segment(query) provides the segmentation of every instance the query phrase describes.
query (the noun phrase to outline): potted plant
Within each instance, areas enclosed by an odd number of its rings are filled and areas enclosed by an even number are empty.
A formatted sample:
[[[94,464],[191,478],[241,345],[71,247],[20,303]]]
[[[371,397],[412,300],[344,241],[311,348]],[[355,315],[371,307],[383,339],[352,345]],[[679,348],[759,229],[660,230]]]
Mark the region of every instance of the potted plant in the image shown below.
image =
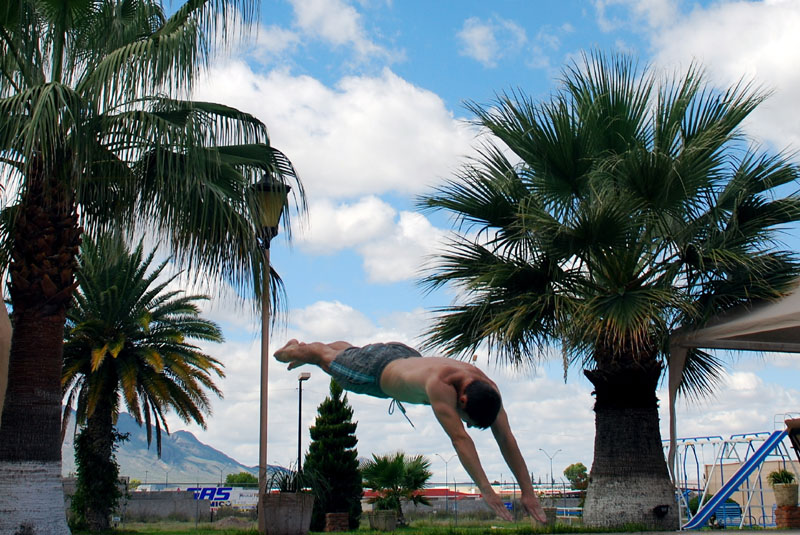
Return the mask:
[[[371,529],[383,531],[393,531],[397,525],[404,526],[406,524],[402,509],[402,500],[417,504],[431,505],[421,492],[431,475],[430,462],[422,456],[407,456],[401,452],[379,456],[373,455],[373,459],[362,462],[361,471],[364,487],[377,491],[377,496],[368,501],[374,505],[374,511],[368,515]]]
[[[304,535],[309,532],[314,500],[314,496],[310,491],[311,475],[306,473],[289,469],[274,471],[267,482],[267,491],[263,497],[260,506],[264,508],[265,531],[267,535]]]
[[[774,491],[777,507],[796,506],[798,501],[798,485],[795,481],[795,474],[785,469],[782,469],[771,472],[768,476],[768,480]]]

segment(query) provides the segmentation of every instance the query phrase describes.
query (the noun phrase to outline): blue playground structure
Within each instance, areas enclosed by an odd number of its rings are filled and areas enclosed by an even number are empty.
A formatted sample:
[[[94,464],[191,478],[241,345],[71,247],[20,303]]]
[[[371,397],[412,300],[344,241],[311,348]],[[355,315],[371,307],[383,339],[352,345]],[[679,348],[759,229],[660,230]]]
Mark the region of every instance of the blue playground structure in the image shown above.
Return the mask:
[[[682,529],[699,529],[712,522],[717,527],[769,526],[774,525],[774,515],[772,507],[765,505],[761,472],[765,460],[779,460],[796,472],[784,440],[788,436],[800,461],[800,419],[788,419],[785,429],[768,432],[732,435],[728,440],[718,436],[686,438],[677,440],[676,472]],[[718,477],[723,486],[706,502],[711,481]],[[738,490],[742,490],[746,498],[746,503],[741,505],[728,500]],[[738,468],[731,476],[725,477],[726,462],[738,462]],[[689,507],[689,499],[695,495],[701,505],[693,516]],[[709,449],[713,455],[713,464],[706,461]],[[700,474],[707,465],[711,467],[708,474]],[[701,489],[702,479],[707,479]],[[690,481],[689,476],[694,476],[694,482]]]

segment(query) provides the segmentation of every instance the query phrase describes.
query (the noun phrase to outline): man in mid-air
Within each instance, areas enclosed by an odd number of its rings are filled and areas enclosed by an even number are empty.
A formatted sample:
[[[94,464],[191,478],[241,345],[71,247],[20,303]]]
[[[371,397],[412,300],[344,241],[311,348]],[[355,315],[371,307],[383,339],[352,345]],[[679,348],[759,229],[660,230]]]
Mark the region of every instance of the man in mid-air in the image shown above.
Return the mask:
[[[400,343],[374,344],[358,347],[341,341],[328,344],[319,342],[303,343],[293,339],[275,353],[276,360],[289,364],[289,370],[305,364],[316,365],[329,374],[346,390],[382,398],[391,398],[399,402],[430,405],[437,419],[449,437],[463,466],[480,490],[485,501],[499,517],[509,521],[513,518],[492,487],[481,465],[476,448],[464,425],[484,429],[490,427],[505,460],[518,482],[521,490],[521,502],[527,513],[542,523],[546,522],[545,514],[534,492],[527,467],[512,432],[496,385],[477,367],[454,359],[439,357],[424,357],[412,348]]]

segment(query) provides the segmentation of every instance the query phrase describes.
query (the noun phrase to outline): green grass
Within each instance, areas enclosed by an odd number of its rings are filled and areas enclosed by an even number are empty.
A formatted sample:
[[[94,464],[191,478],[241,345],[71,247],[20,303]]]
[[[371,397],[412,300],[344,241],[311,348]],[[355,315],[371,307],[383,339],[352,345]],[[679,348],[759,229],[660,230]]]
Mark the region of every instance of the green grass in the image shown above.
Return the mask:
[[[585,533],[636,532],[645,531],[641,526],[626,526],[622,528],[603,530],[558,524],[548,527],[533,528],[528,522],[511,523],[487,521],[441,522],[437,524],[425,521],[416,521],[407,527],[399,528],[392,533],[399,535],[514,535]],[[127,523],[120,529],[113,530],[102,535],[258,535],[257,529],[225,528],[215,528],[214,524],[200,523],[195,527],[195,522],[159,522],[157,523]],[[337,532],[341,535],[386,535],[387,532],[374,531],[362,526],[358,531]],[[74,531],[73,535],[91,535],[87,532]]]

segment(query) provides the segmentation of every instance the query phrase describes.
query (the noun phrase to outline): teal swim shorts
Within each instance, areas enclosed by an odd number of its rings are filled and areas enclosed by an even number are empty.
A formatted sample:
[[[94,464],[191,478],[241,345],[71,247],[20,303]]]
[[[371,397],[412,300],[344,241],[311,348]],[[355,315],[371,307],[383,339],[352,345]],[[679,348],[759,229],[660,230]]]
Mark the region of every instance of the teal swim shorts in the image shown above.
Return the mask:
[[[386,366],[394,360],[406,358],[423,357],[419,352],[401,343],[378,343],[367,345],[363,347],[350,347],[341,352],[331,364],[329,373],[339,384],[343,389],[353,392],[380,398],[390,398],[380,389],[380,377]]]

